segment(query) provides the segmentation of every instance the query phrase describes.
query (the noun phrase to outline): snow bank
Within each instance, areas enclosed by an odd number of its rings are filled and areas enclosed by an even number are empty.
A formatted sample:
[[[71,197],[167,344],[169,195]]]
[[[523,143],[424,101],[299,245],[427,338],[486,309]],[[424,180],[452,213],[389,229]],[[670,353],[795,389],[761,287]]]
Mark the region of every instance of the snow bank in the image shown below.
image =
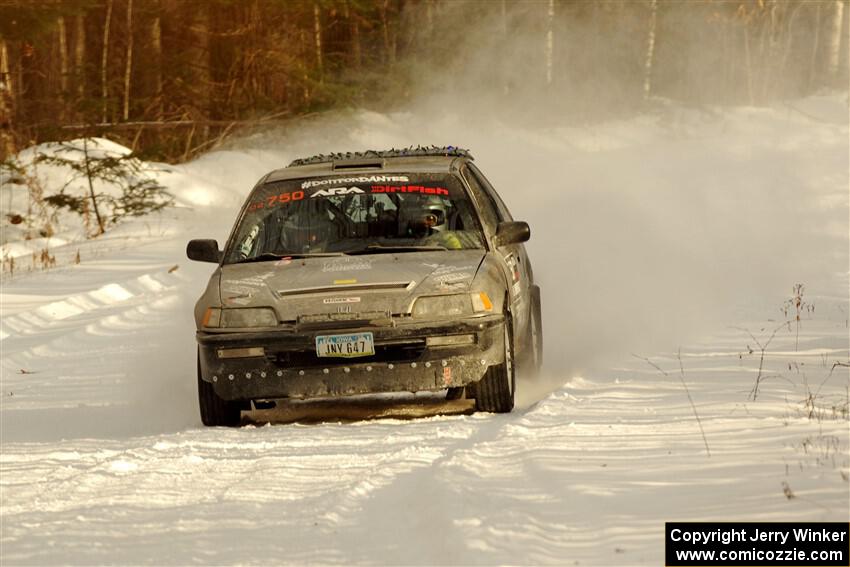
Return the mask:
[[[90,138],[57,143],[45,143],[25,149],[16,156],[17,163],[27,171],[24,177],[10,172],[0,175],[0,212],[3,222],[3,230],[0,234],[0,255],[4,260],[4,272],[11,273],[46,269],[55,263],[63,265],[75,262],[81,253],[89,257],[121,246],[120,241],[150,233],[153,225],[162,233],[163,215],[168,216],[170,212],[154,213],[137,220],[108,227],[107,234],[93,242],[86,239],[96,223],[92,213],[87,230],[82,216],[65,210],[56,210],[37,199],[38,194],[45,196],[56,194],[64,188],[69,194],[81,196],[89,194],[88,182],[69,165],[43,160],[53,158],[80,163],[87,153],[90,159],[119,158],[132,154],[130,149],[104,138]],[[232,172],[233,178],[242,181],[239,165],[246,157],[240,154],[228,167],[221,158],[215,161],[223,169],[217,173],[209,171],[199,175],[163,164],[132,160],[133,171],[127,173],[129,182],[148,180],[166,187],[175,194],[176,207],[237,206],[241,196],[228,185],[224,171]],[[116,196],[121,194],[120,187],[95,179],[93,184],[95,192]],[[102,214],[109,215],[109,207],[101,204]]]
[[[66,190],[69,195],[87,196],[90,190],[87,180],[71,167],[70,163],[82,163],[88,154],[89,160],[99,160],[107,158],[122,158],[132,153],[130,149],[104,138],[77,139],[59,143],[48,142],[24,149],[15,156],[14,162],[25,171],[23,176],[8,171],[0,173],[0,210],[5,228],[0,235],[0,258],[23,258],[61,247],[70,242],[83,242],[87,237],[85,225],[80,215],[64,210],[57,210],[43,203],[40,199]],[[120,194],[120,188],[95,178],[92,185],[95,192],[114,196]],[[156,178],[159,169],[152,165],[134,159],[134,164],[142,178]],[[18,214],[24,221],[11,225],[10,219]],[[102,205],[104,215],[109,212],[108,207]],[[62,162],[50,162],[51,158]]]
[[[91,159],[102,159],[108,157],[120,157],[130,155],[133,151],[122,145],[105,138],[93,137],[91,138],[69,140],[61,143],[49,142],[27,148],[18,153],[17,160],[22,166],[32,166],[40,156],[58,157],[81,162],[87,152]]]

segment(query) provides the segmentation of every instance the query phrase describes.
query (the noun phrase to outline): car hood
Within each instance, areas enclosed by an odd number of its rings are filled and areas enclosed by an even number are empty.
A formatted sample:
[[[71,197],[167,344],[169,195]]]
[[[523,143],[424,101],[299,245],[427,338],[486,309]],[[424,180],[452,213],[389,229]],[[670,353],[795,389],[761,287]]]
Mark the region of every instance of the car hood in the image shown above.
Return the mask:
[[[421,295],[461,292],[468,290],[485,254],[484,250],[463,250],[459,251],[437,251],[331,257],[323,257],[225,265],[221,267],[220,294],[223,307],[247,307],[270,306],[276,309],[280,321],[295,321],[300,315],[346,312],[376,312],[409,313],[414,299]]]

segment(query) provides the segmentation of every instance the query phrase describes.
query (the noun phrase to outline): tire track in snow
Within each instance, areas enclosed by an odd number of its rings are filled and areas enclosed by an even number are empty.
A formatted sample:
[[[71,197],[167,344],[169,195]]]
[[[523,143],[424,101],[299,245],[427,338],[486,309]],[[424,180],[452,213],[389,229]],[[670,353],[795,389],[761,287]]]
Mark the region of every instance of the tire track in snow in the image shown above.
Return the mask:
[[[449,419],[435,418],[451,428],[443,435],[433,436],[433,422],[397,422],[316,426],[250,427],[237,430],[209,429],[190,431],[163,439],[156,437],[136,438],[128,450],[126,442],[65,442],[66,450],[32,444],[15,454],[4,454],[2,460],[4,491],[10,493],[9,506],[3,506],[5,556],[16,562],[48,563],[59,557],[44,543],[61,534],[80,517],[87,518],[88,533],[74,535],[72,554],[94,561],[137,560],[146,545],[162,538],[161,530],[181,517],[181,530],[170,536],[171,556],[176,564],[202,555],[204,549],[215,549],[223,537],[233,542],[230,552],[219,549],[216,561],[243,561],[254,549],[287,550],[289,560],[306,562],[334,558],[298,544],[320,532],[331,536],[339,527],[326,519],[335,510],[344,510],[347,495],[371,491],[362,481],[380,470],[387,479],[430,460],[446,444],[453,443],[470,428],[459,428]],[[124,540],[112,556],[89,544],[128,533],[127,510],[136,527],[131,541]]]
[[[145,348],[152,338],[148,327],[163,327],[173,320],[173,311],[178,303],[178,288],[184,279],[163,269],[121,282],[108,284],[94,291],[49,304],[43,309],[19,313],[7,319],[6,324],[20,333],[4,340],[4,389],[19,396],[8,404],[11,408],[64,406],[69,398],[78,398],[88,378],[100,378],[116,384],[127,377],[128,367],[114,364],[118,360],[129,361],[139,347]],[[92,403],[111,398],[108,392],[92,393],[92,397],[82,397]],[[78,395],[64,395],[63,382]],[[33,340],[31,335],[37,335],[39,340]],[[105,385],[101,380],[96,386]]]
[[[190,298],[199,285],[195,266],[184,267],[178,256],[183,237],[177,237],[155,240],[113,259],[92,261],[46,274],[44,278],[22,278],[3,291],[20,305],[31,305],[47,288],[42,280],[49,280],[52,300],[39,307],[29,307],[3,318],[3,326],[16,332],[2,341],[3,441],[52,441],[77,437],[117,437],[183,429],[197,421],[194,399],[194,345]],[[58,279],[74,292],[64,299],[54,298]]]
[[[483,419],[474,434],[446,448],[439,457],[400,475],[370,493],[350,495],[349,516],[338,520],[339,526],[347,526],[341,546],[365,551],[353,554],[353,561],[369,561],[371,550],[380,549],[382,560],[392,563],[563,563],[566,559],[593,564],[626,564],[658,562],[663,548],[658,527],[671,518],[696,516],[717,521],[728,517],[731,506],[744,516],[771,520],[788,516],[788,504],[778,484],[790,463],[819,467],[815,458],[802,457],[795,447],[811,428],[809,420],[778,420],[775,404],[760,407],[761,418],[749,413],[733,415],[737,405],[726,402],[700,406],[707,434],[712,444],[712,458],[706,458],[701,438],[681,389],[658,376],[648,380],[596,381],[576,378],[524,413]],[[795,516],[814,520],[833,517],[842,507],[820,491],[794,510]],[[826,427],[846,447],[846,432],[839,421]],[[752,468],[753,448],[758,448],[761,467]],[[812,481],[785,477],[805,488]]]
[[[458,487],[449,482],[438,482],[442,469],[456,458],[498,438],[506,428],[535,408],[531,408],[526,412],[501,415],[481,414],[452,418],[445,424],[455,427],[463,425],[469,433],[442,447],[428,447],[429,458],[419,460],[389,474],[379,470],[347,491],[338,511],[328,516],[338,532],[343,548],[360,550],[347,558],[354,562],[368,562],[373,558],[375,549],[381,549],[381,561],[385,563],[407,564],[470,563],[470,557],[462,553],[465,548],[464,536],[455,525],[456,513],[462,510],[462,498],[456,499]]]

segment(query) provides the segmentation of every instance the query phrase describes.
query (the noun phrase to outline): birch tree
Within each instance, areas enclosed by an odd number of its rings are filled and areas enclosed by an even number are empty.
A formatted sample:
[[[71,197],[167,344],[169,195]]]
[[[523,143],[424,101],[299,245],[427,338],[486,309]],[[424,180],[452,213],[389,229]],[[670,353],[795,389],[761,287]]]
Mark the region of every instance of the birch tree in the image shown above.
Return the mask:
[[[812,40],[812,48],[809,66],[808,86],[811,88],[815,82],[818,59],[817,58],[819,52],[820,42],[821,12],[822,3],[816,3],[815,5],[814,30]]]
[[[86,43],[85,22],[84,15],[80,14],[75,17],[75,26],[76,28],[74,42],[74,77],[76,86],[77,98],[77,103],[81,102],[85,95],[86,76],[85,69],[85,53]]]
[[[352,10],[349,0],[344,0],[344,17],[349,24],[349,30],[351,41],[351,62],[352,66],[355,70],[359,70],[362,64],[362,52],[360,36],[360,30],[359,15],[356,8]]]
[[[507,55],[506,51],[508,43],[508,25],[507,0],[501,0],[500,4],[500,25],[501,41],[500,50],[502,54],[500,69],[502,88],[503,94],[506,96],[510,94],[510,85],[508,63]]]
[[[0,159],[15,154],[15,146],[12,128],[12,120],[14,100],[14,95],[12,77],[10,70],[9,53],[6,40],[0,36],[0,151]]]
[[[68,101],[69,83],[69,61],[67,32],[64,15],[57,18],[57,23],[59,43],[60,71],[60,88],[61,108],[60,117],[63,121],[66,117],[66,110]]]
[[[545,56],[546,78],[546,85],[551,86],[553,79],[554,49],[554,28],[555,6],[555,0],[548,0],[547,21],[547,26]]]
[[[320,8],[317,2],[313,2],[314,42],[317,68],[319,76],[320,82],[323,80],[323,62],[321,28],[321,19]]]
[[[107,115],[109,91],[108,86],[108,56],[109,46],[110,24],[113,8],[113,0],[107,0],[105,21],[104,26],[101,67],[101,97],[102,101],[101,110],[101,120],[104,124],[108,122],[108,115]]]
[[[840,0],[834,0],[832,17],[829,33],[828,44],[828,49],[827,70],[830,80],[834,82],[838,78],[839,65],[841,54],[841,34],[843,22],[843,15],[844,3]]]
[[[154,6],[154,13],[151,24],[151,45],[153,64],[153,76],[154,106],[154,116],[156,120],[161,120],[163,116],[163,83],[162,50],[161,6],[159,0],[156,0]]]
[[[125,62],[124,85],[123,110],[123,117],[124,121],[128,121],[129,115],[130,93],[132,69],[133,45],[133,0],[127,0],[126,30],[127,36],[126,63]]]
[[[653,63],[655,46],[657,14],[657,0],[650,0],[650,14],[649,23],[644,61],[644,69],[643,96],[644,100],[648,100],[651,96]]]
[[[212,110],[212,86],[211,53],[210,47],[211,39],[210,27],[211,21],[211,10],[209,4],[205,3],[200,6],[184,5],[182,13],[191,18],[191,30],[190,43],[185,51],[186,59],[189,64],[187,69],[189,80],[192,81],[191,90],[194,99],[190,104],[198,115],[209,118]]]
[[[384,54],[384,62],[391,65],[396,62],[395,32],[391,30],[391,26],[389,20],[390,0],[384,0],[380,2],[380,10],[381,28],[383,40]]]

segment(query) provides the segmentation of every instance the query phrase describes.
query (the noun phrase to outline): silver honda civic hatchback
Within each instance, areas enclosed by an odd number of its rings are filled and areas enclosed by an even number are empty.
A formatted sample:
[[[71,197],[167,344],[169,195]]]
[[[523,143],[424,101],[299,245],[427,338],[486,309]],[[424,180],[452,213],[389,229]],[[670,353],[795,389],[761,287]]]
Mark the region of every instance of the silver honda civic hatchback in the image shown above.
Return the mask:
[[[252,190],[222,251],[215,240],[192,240],[187,247],[188,258],[218,264],[195,308],[199,404],[204,425],[239,425],[242,411],[267,406],[282,398],[318,398],[389,392],[445,391],[448,399],[470,398],[479,412],[510,412],[514,405],[517,367],[536,372],[542,360],[541,296],[523,243],[531,237],[528,223],[514,220],[467,150],[448,147],[323,155],[294,161],[290,166],[267,174]]]

